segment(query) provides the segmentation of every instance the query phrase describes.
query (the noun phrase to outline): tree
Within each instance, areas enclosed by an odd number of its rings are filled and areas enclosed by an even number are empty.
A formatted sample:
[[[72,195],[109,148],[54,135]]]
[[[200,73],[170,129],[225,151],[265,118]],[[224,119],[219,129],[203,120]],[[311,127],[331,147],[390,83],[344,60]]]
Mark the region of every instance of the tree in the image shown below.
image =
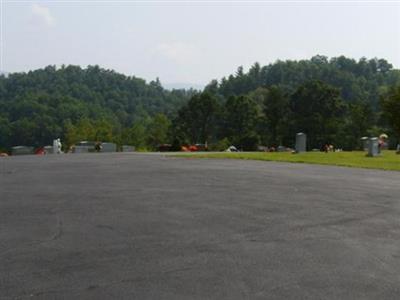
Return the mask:
[[[290,101],[292,136],[297,132],[303,132],[307,134],[307,143],[309,148],[319,148],[326,143],[341,143],[336,137],[343,124],[343,118],[345,114],[345,105],[340,96],[340,90],[320,81],[313,80],[301,85],[291,97]]]
[[[5,146],[8,142],[11,137],[12,129],[11,130],[11,125],[7,117],[0,116],[0,151],[1,151],[5,150]]]
[[[97,141],[108,142],[113,142],[114,138],[114,130],[115,126],[114,125],[111,121],[104,119],[99,119],[101,120],[96,120],[93,125],[93,126],[95,130],[95,134],[93,140]]]
[[[386,116],[388,122],[394,131],[395,135],[399,138],[400,138],[400,86],[396,86],[398,87],[392,87],[387,95],[381,98],[381,104],[384,114],[384,116]]]
[[[36,138],[35,138],[38,131],[38,125],[34,121],[27,118],[22,118],[20,119],[15,121],[11,123],[11,127],[13,135],[11,139],[11,144],[16,145],[38,146],[38,144]]]
[[[95,141],[95,129],[92,123],[89,119],[85,118],[80,120],[77,124],[68,123],[66,126],[66,132],[65,136],[66,144],[69,146],[73,145],[81,141]]]
[[[176,132],[180,132],[190,143],[206,143],[210,139],[215,127],[216,121],[216,117],[218,110],[218,104],[216,98],[211,94],[204,92],[204,93],[193,96],[187,104],[179,110],[177,118],[174,123],[178,128],[175,129]]]
[[[261,67],[259,63],[257,62],[250,67],[248,74],[249,80],[250,81],[248,81],[251,86],[252,91],[261,85]]]
[[[204,89],[204,91],[210,93],[210,94],[214,94],[218,92],[219,85],[217,80],[213,79],[209,84],[208,83]]]
[[[359,142],[360,138],[368,135],[368,130],[373,126],[374,122],[374,116],[372,108],[369,104],[364,101],[361,101],[356,103],[352,103],[348,105],[348,110],[347,127],[349,134],[349,143],[353,142],[352,145],[347,145],[346,149],[347,148],[354,149]]]
[[[256,130],[259,117],[259,112],[256,103],[250,98],[246,96],[239,96],[237,97],[231,96],[227,101],[225,105],[225,127],[224,125],[225,136],[238,147],[244,150],[255,150],[256,147],[259,141],[259,137]]]
[[[277,86],[272,86],[267,90],[265,90],[264,106],[263,109],[266,124],[267,132],[269,136],[268,140],[269,140],[271,144],[277,145],[281,145],[285,134],[287,129],[288,116],[289,112],[289,102],[287,96],[282,89]]]
[[[164,144],[168,142],[168,134],[171,124],[170,120],[163,114],[159,113],[161,114],[156,114],[151,120],[148,126],[147,127],[147,144],[154,149],[156,149],[160,144]]]
[[[145,121],[141,120],[136,122],[129,128],[125,128],[122,132],[122,136],[121,140],[123,141],[123,144],[131,145],[136,147],[136,149],[143,149],[147,147],[147,143],[146,138],[147,138],[146,131],[146,126]]]

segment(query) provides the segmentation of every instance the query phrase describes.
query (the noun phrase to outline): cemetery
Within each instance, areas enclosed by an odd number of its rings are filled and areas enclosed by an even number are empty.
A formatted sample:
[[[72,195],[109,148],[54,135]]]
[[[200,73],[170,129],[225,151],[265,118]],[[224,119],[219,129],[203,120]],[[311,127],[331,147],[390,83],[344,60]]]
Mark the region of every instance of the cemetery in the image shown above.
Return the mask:
[[[239,152],[227,150],[222,153],[207,153],[185,154],[176,155],[177,157],[196,158],[242,159],[247,160],[275,161],[297,163],[302,163],[328,165],[385,170],[400,171],[400,145],[398,145],[396,151],[382,150],[387,148],[385,141],[387,134],[381,134],[380,137],[364,137],[360,138],[362,151],[341,151],[341,149],[336,149],[331,145],[325,145],[325,154],[318,149],[313,149],[307,152],[307,135],[301,132],[296,134],[295,141],[295,150],[281,146],[278,147],[277,150],[269,151],[266,147],[263,152]],[[282,147],[282,151],[278,150]]]
[[[335,149],[333,145],[326,145],[320,149],[307,149],[307,134],[300,132],[295,135],[295,145],[293,149],[282,146],[275,148],[270,148],[261,146],[257,152],[243,152],[233,145],[229,146],[224,152],[208,152],[206,148],[190,146],[186,147],[182,146],[182,154],[171,151],[171,145],[161,145],[158,151],[163,152],[167,151],[166,155],[171,156],[191,158],[222,158],[251,160],[274,161],[328,165],[400,171],[400,145],[398,145],[396,150],[387,150],[387,134],[382,134],[378,137],[364,137],[360,138],[360,147],[361,151],[343,151],[340,149]],[[82,141],[75,145],[71,146],[67,153],[89,153],[100,152],[104,153],[123,152],[136,152],[135,146],[125,145],[119,147],[114,143],[104,142]],[[16,146],[12,148],[11,155],[48,154],[62,154],[62,144],[59,138],[53,141],[53,146],[46,146],[35,150],[33,147],[23,146]]]

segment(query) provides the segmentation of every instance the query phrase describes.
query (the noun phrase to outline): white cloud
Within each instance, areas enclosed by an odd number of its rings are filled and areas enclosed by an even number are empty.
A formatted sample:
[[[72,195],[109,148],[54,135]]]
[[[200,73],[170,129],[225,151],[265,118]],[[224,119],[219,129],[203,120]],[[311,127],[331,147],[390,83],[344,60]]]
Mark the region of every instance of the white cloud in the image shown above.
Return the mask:
[[[199,48],[194,45],[188,43],[180,42],[171,42],[169,43],[162,43],[157,45],[155,49],[155,53],[163,56],[177,63],[181,64],[185,64],[191,62],[193,62],[199,58],[201,52]]]
[[[48,26],[53,26],[55,23],[55,19],[52,15],[48,7],[44,6],[34,3],[31,8],[33,19],[34,17],[34,20],[44,24]]]

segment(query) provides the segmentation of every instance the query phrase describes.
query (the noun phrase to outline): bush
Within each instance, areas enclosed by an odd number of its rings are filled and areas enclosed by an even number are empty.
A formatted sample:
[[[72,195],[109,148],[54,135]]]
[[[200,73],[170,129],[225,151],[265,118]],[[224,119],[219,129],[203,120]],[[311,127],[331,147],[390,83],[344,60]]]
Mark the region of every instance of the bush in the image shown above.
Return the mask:
[[[210,144],[209,149],[211,151],[225,151],[231,144],[228,138],[223,138],[225,139],[220,140],[216,143],[212,144]]]

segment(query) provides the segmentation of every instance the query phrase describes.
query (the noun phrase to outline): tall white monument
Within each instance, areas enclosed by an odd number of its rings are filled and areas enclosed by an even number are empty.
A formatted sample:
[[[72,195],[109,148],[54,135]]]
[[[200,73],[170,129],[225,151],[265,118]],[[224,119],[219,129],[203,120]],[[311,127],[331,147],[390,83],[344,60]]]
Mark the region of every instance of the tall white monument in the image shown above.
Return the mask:
[[[60,154],[62,153],[61,149],[62,145],[60,139],[60,138],[53,140],[53,153],[56,154]]]

